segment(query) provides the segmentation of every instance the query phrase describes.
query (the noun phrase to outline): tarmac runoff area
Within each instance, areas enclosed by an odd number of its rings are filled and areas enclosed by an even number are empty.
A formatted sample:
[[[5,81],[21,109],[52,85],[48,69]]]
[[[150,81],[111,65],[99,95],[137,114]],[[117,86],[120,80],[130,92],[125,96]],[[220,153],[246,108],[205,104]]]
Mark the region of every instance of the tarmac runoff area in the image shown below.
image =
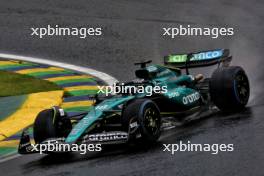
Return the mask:
[[[4,55],[7,56],[0,59],[0,70],[8,71],[32,76],[36,78],[41,79],[55,83],[63,89],[61,90],[35,93],[26,95],[6,97],[0,98],[0,162],[19,156],[17,153],[17,147],[19,143],[20,136],[23,129],[32,125],[36,116],[41,110],[49,108],[53,106],[61,106],[68,113],[76,113],[89,110],[93,104],[92,96],[98,91],[98,85],[110,84],[116,81],[115,78],[103,73],[90,69],[80,68],[62,63],[51,63],[47,60],[25,57],[21,56],[18,60],[18,56],[12,57],[15,55]],[[32,128],[29,129],[32,139]],[[31,60],[34,62],[24,61],[24,60]],[[61,67],[51,65],[61,65]],[[40,62],[42,63],[35,63]]]

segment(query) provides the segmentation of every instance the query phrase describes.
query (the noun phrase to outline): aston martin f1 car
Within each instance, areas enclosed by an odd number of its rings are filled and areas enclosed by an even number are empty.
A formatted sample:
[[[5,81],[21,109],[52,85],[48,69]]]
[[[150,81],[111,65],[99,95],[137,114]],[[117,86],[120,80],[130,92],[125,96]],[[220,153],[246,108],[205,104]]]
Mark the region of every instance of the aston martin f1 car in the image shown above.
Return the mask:
[[[204,51],[195,53],[183,54],[172,54],[164,57],[164,65],[149,65],[151,61],[135,63],[141,67],[135,71],[137,79],[122,85],[126,86],[161,87],[166,87],[166,91],[158,93],[153,91],[151,95],[147,95],[145,92],[137,93],[121,93],[109,96],[97,95],[93,97],[95,103],[93,107],[86,112],[72,115],[68,114],[60,107],[54,107],[41,111],[36,118],[33,127],[33,135],[36,144],[44,144],[48,142],[52,142],[68,144],[84,144],[97,143],[104,144],[135,143],[139,140],[145,144],[151,144],[159,139],[161,132],[165,129],[169,129],[179,122],[187,122],[193,119],[201,118],[207,116],[216,111],[221,111],[225,113],[231,113],[241,111],[246,105],[249,99],[250,91],[249,80],[243,68],[236,66],[230,66],[232,58],[228,49],[216,49],[218,50]],[[209,78],[207,78],[200,74],[194,76],[189,73],[190,68],[210,66],[212,65],[218,66]],[[31,153],[31,146],[29,137],[25,130],[22,135],[19,147],[19,153],[24,154]]]

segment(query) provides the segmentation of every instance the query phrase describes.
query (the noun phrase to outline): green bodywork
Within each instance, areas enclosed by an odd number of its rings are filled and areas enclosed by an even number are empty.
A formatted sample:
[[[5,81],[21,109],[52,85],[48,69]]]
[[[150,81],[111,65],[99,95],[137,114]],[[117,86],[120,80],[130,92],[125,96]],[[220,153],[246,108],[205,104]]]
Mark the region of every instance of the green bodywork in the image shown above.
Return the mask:
[[[100,120],[105,117],[106,117],[106,114],[103,112],[108,111],[114,109],[119,105],[124,103],[129,100],[134,98],[134,96],[125,96],[127,97],[118,98],[114,98],[106,100],[102,102],[96,106],[92,109],[90,111],[79,123],[75,125],[73,129],[66,139],[66,141],[64,142],[70,143],[74,142],[79,139],[80,136],[90,127],[98,120]]]
[[[166,66],[160,65],[152,65],[143,69],[148,71],[150,75],[154,75],[148,79],[152,84],[152,86],[161,86],[159,87],[165,86],[167,87],[167,91],[163,93],[163,97],[169,101],[175,104],[175,106],[180,106],[186,109],[190,109],[199,105],[200,93],[196,90],[192,88],[185,86],[187,85],[191,85],[193,81],[193,76],[189,75],[182,75],[180,70],[176,68],[170,68]],[[65,142],[69,143],[73,143],[77,141],[82,135],[86,133],[99,121],[110,115],[106,112],[115,111],[122,111],[122,105],[128,101],[133,99],[145,97],[148,98],[152,98],[147,96],[144,94],[137,94],[131,95],[117,96],[103,101],[95,106],[94,108],[90,109],[89,113],[81,120],[76,124],[68,136]]]

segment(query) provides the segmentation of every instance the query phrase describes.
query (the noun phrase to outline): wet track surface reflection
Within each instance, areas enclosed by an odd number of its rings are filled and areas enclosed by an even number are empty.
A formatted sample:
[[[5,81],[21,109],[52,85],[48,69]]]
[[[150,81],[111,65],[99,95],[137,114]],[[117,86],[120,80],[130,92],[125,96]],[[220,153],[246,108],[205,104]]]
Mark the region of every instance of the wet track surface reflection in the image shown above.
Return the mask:
[[[1,165],[1,169],[5,170],[12,165],[15,172],[30,175],[34,175],[40,173],[44,175],[86,175],[86,172],[97,175],[101,175],[107,173],[107,175],[130,175],[153,174],[151,175],[162,174],[169,175],[172,173],[178,173],[184,175],[195,173],[199,175],[207,174],[218,175],[226,174],[231,175],[237,174],[242,175],[257,175],[262,172],[261,168],[257,167],[257,160],[263,158],[261,151],[264,144],[259,135],[263,132],[264,126],[258,118],[262,114],[262,109],[258,107],[246,108],[243,113],[229,115],[217,114],[208,118],[195,121],[168,131],[164,132],[158,143],[149,148],[143,148],[135,146],[130,146],[122,145],[103,148],[104,152],[83,155],[75,154],[47,156],[39,156],[38,154],[30,156],[24,156]],[[177,144],[179,141],[197,143],[207,143],[211,144],[218,143],[230,143],[234,144],[234,152],[221,152],[216,155],[213,155],[207,152],[177,152],[173,155],[163,151],[163,144]],[[249,169],[248,164],[256,164]]]
[[[247,109],[240,113],[227,115],[219,113],[205,119],[198,120],[182,126],[177,127],[162,134],[159,143],[148,149],[142,149],[137,147],[117,146],[107,148],[104,152],[84,155],[74,154],[63,156],[26,155],[0,164],[0,170],[5,176],[18,175],[49,175],[53,176],[76,175],[141,175],[220,176],[225,175],[250,176],[248,175],[260,176],[264,175],[263,163],[264,159],[264,124],[263,120],[264,104],[263,91],[264,81],[262,64],[264,64],[263,55],[264,38],[262,34],[264,30],[263,21],[264,15],[263,11],[264,5],[263,1],[244,1],[236,0],[232,1],[222,0],[194,1],[186,0],[182,1],[166,0],[162,1],[154,0],[135,1],[123,0],[107,1],[103,0],[79,1],[74,1],[67,0],[62,3],[57,1],[49,1],[45,4],[37,0],[26,3],[16,0],[17,1],[0,2],[0,31],[2,35],[0,41],[0,51],[15,54],[40,57],[93,68],[109,73],[122,81],[126,81],[134,77],[134,62],[144,59],[152,59],[154,63],[161,63],[163,56],[169,53],[184,52],[222,48],[229,48],[233,56],[233,65],[240,65],[245,69],[249,77],[251,86],[251,93],[250,102]],[[56,24],[73,26],[92,25],[101,25],[105,33],[102,37],[83,40],[76,38],[55,38],[39,39],[30,37],[30,27],[44,26],[49,24]],[[174,39],[170,39],[162,37],[162,27],[175,26],[180,24],[188,24],[202,26],[223,26],[234,27],[235,35],[231,37],[223,37],[216,39],[205,37],[178,37]],[[212,144],[217,143],[234,144],[234,152],[221,152],[217,155],[213,155],[207,152],[177,152],[173,155],[167,152],[163,152],[163,144],[176,144],[180,142],[205,143]],[[202,68],[191,73],[202,72],[209,75],[213,71],[208,68]]]

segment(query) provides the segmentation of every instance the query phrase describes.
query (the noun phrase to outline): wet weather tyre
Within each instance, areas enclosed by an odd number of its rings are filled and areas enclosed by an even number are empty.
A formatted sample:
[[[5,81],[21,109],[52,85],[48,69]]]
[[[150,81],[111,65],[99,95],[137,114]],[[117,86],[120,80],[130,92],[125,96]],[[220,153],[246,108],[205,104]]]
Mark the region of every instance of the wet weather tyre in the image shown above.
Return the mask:
[[[136,99],[126,105],[123,110],[122,117],[122,125],[124,128],[124,130],[128,131],[130,135],[130,141],[128,142],[135,142],[140,140],[142,142],[147,144],[151,144],[157,141],[160,136],[161,130],[160,132],[161,122],[160,112],[158,106],[152,101],[148,99]],[[140,135],[139,139],[136,138],[135,134]],[[138,126],[134,126],[135,122]]]
[[[215,70],[212,75],[209,85],[210,95],[213,102],[221,111],[226,112],[235,112],[240,110],[244,108],[246,105],[248,101],[250,93],[250,88],[248,78],[245,72],[241,67],[237,66],[232,66],[228,67],[222,67]]]
[[[52,107],[54,108],[44,110],[39,113],[36,118],[33,127],[33,133],[34,139],[36,143],[40,143],[46,140],[46,139],[53,138],[62,137],[66,137],[69,133],[72,127],[70,120],[62,117],[58,111],[58,107]]]

